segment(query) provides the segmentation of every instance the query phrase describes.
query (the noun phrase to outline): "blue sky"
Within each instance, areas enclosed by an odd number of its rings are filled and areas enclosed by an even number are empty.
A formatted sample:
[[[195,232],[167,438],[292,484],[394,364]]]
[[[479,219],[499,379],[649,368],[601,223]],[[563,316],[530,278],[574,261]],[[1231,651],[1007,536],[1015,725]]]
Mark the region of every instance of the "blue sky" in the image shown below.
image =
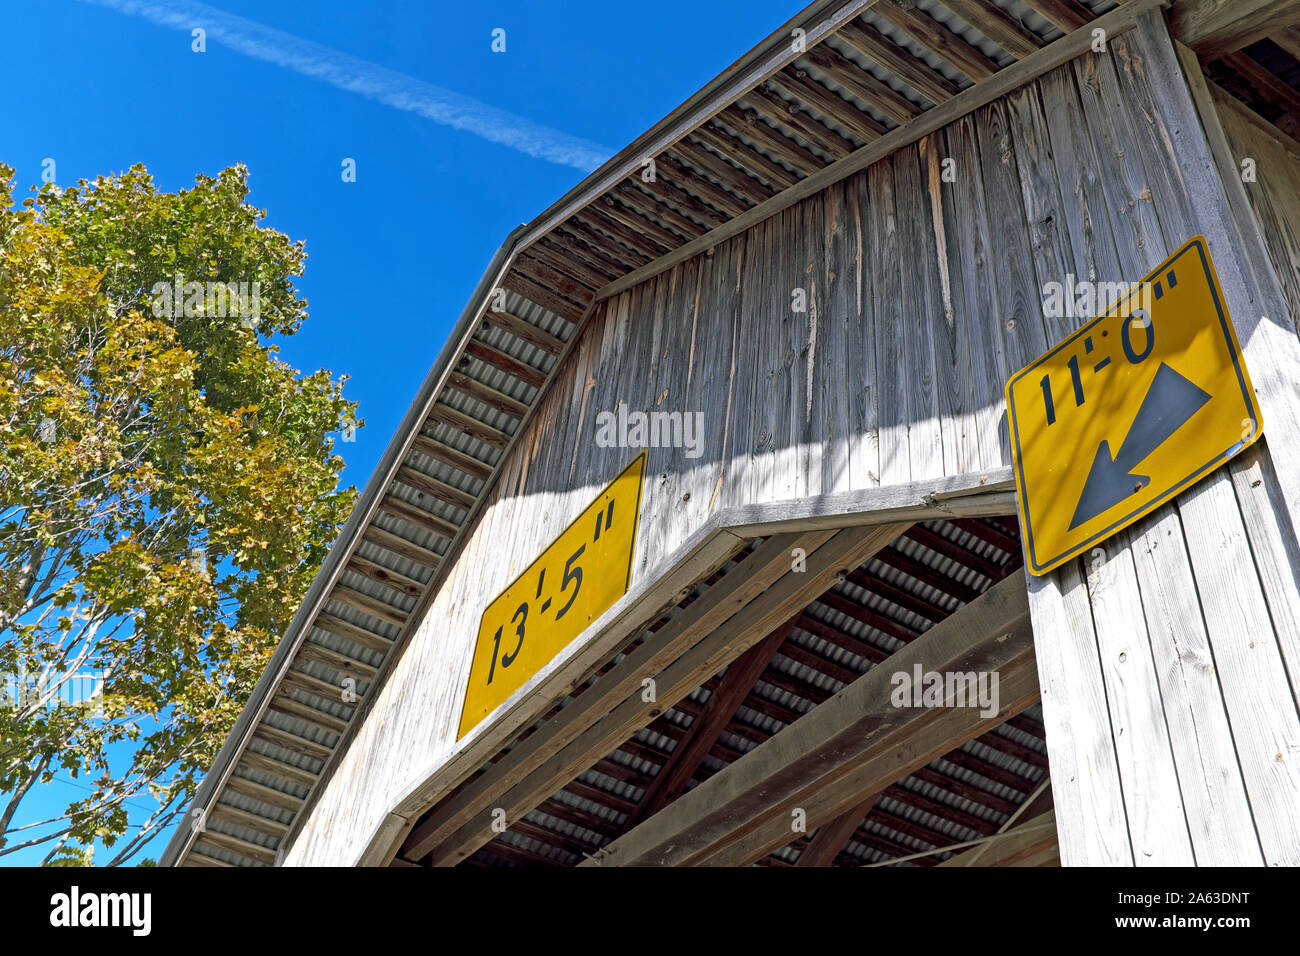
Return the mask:
[[[495,250],[513,227],[533,217],[584,177],[577,164],[594,149],[611,155],[665,115],[804,6],[800,0],[722,0],[625,4],[582,0],[470,4],[325,0],[219,0],[206,11],[182,0],[3,0],[0,4],[0,81],[9,94],[0,134],[0,160],[16,168],[19,199],[41,178],[42,162],[51,157],[61,186],[144,161],[161,189],[176,190],[239,161],[250,167],[251,201],[268,211],[267,224],[305,243],[309,259],[299,286],[311,314],[298,335],[281,341],[282,357],[302,370],[325,368],[352,376],[345,393],[358,402],[365,424],[352,443],[338,446],[346,461],[344,483],[363,485]],[[79,791],[65,776],[26,801],[19,822],[56,815]],[[0,865],[34,864],[46,850],[37,848],[0,857]],[[208,30],[206,53],[193,53],[189,21]],[[375,86],[370,96],[345,87],[358,71]],[[356,159],[356,183],[341,181],[343,158]],[[492,53],[492,30],[505,29],[505,53]],[[438,121],[458,106],[461,129]],[[157,857],[168,837],[164,833],[142,855]]]

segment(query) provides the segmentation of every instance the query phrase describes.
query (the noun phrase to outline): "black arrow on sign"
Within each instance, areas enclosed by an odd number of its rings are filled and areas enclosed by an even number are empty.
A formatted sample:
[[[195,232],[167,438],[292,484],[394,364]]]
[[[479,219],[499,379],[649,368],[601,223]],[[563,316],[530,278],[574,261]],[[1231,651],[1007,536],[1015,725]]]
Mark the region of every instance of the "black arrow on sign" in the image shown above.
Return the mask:
[[[1162,362],[1117,455],[1112,456],[1108,440],[1100,443],[1070,525],[1071,530],[1103,513],[1149,483],[1149,476],[1133,474],[1133,469],[1183,426],[1212,396]]]

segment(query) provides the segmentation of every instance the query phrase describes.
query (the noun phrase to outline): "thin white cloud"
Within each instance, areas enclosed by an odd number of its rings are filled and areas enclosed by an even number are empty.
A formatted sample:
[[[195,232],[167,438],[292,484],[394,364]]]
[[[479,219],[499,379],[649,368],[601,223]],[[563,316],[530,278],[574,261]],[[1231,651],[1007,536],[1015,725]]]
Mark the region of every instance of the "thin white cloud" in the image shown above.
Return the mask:
[[[249,57],[262,60],[384,104],[475,135],[539,159],[589,172],[601,165],[612,153],[599,145],[567,134],[407,75],[191,0],[82,0],[188,33],[197,27],[205,29],[208,42],[217,42]]]

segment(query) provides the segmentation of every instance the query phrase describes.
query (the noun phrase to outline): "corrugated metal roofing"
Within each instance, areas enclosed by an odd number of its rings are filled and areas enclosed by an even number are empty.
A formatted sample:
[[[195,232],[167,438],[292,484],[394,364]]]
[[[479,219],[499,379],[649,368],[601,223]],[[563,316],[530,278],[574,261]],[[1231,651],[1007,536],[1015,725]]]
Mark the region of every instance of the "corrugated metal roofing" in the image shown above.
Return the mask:
[[[863,641],[882,662],[908,643],[880,627],[905,628],[917,636],[967,602],[901,571],[883,580],[895,590],[892,602],[871,591],[869,578],[841,580],[803,611],[804,618],[833,627],[819,633],[796,624],[697,770],[692,788],[789,725],[874,666],[869,658],[837,644],[834,638]],[[889,788],[840,855],[841,865],[875,863],[977,838],[1009,821],[1011,809],[1024,801],[1046,774],[1046,745],[1042,735],[1041,710],[1036,705],[931,763],[924,774],[909,775]],[[508,830],[467,860],[470,865],[574,865],[625,832],[630,813],[709,699],[725,669],[583,773],[524,820],[529,852],[520,856],[518,834]],[[917,527],[933,535],[930,548],[902,536],[895,546],[918,564],[976,595],[1022,566],[1021,552],[997,546],[1016,540],[1015,518],[925,522]],[[946,609],[932,619],[901,606],[910,595]],[[801,840],[770,855],[768,865],[789,865],[797,860]],[[931,865],[953,854],[938,853],[903,865]],[[998,566],[994,574],[975,572],[969,565],[983,561]],[[727,574],[744,565],[742,554],[723,568]],[[889,567],[874,557],[858,570]],[[659,619],[668,621],[681,607],[668,609]],[[861,618],[880,615],[877,628]],[[702,584],[686,601],[706,588]]]

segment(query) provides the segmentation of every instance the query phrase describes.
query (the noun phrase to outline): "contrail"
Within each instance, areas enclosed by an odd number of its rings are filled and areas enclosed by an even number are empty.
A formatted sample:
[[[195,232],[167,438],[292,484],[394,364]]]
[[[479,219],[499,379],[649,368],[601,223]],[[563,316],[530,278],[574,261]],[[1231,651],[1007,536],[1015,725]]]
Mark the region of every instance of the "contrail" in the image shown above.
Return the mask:
[[[590,172],[606,160],[612,152],[595,143],[569,135],[467,97],[327,47],[190,0],[82,0],[150,21],[160,26],[190,31],[196,27],[205,29],[207,37],[251,58],[262,60],[384,104],[478,136],[533,157]]]

